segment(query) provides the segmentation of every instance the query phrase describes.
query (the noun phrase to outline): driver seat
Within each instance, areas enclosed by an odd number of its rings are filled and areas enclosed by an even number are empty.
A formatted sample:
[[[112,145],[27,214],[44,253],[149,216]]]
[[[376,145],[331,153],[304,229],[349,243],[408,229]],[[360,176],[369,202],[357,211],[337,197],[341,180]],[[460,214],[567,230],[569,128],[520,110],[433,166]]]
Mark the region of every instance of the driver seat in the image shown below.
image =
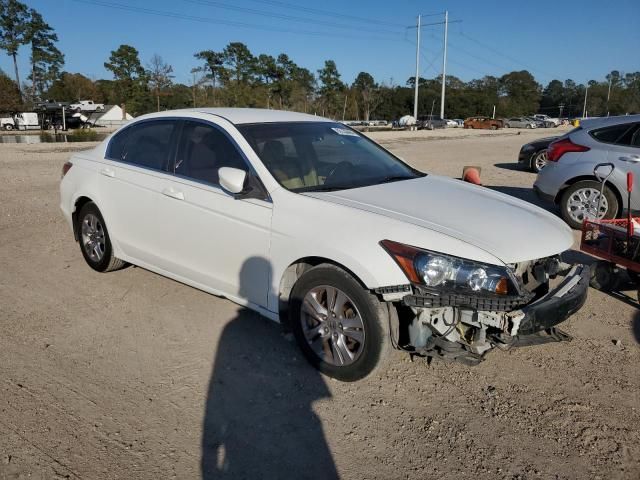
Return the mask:
[[[297,160],[286,156],[284,146],[281,141],[275,140],[269,140],[263,145],[261,158],[278,182],[288,189],[305,187],[305,184],[301,167]]]

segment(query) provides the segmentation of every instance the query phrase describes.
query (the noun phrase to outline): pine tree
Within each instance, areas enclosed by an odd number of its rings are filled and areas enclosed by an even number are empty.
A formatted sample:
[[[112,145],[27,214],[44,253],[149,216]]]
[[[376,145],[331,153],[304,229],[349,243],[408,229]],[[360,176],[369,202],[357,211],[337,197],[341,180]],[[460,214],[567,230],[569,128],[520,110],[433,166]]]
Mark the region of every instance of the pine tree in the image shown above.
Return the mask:
[[[29,43],[29,25],[30,19],[28,6],[16,0],[0,0],[0,49],[5,51],[13,60],[16,83],[20,92],[20,80],[17,61],[17,57],[19,46]]]

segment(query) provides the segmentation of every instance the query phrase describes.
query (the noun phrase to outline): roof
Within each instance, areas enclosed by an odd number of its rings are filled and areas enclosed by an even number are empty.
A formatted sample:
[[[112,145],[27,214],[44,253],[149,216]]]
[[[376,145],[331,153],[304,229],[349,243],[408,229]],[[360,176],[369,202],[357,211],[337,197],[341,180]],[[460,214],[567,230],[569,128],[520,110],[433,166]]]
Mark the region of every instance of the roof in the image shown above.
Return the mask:
[[[214,115],[224,118],[234,124],[261,123],[284,122],[328,122],[333,121],[322,117],[298,112],[255,108],[189,108],[191,109],[170,110],[149,115],[156,118],[158,117],[173,116],[177,113],[184,113],[189,112]]]
[[[603,127],[608,125],[612,125],[630,123],[636,122],[640,121],[640,114],[635,114],[633,115],[616,116],[606,117],[602,117],[583,119],[580,120],[580,126],[586,129],[589,129],[599,127]]]

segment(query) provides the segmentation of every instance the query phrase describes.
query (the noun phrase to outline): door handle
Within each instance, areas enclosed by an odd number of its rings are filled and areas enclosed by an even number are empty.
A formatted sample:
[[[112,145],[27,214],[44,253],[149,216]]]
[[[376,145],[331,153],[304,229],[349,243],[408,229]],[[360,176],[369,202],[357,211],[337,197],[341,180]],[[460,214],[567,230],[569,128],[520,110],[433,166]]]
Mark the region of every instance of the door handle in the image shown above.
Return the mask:
[[[109,168],[104,168],[100,170],[100,173],[105,176],[113,178],[114,176],[115,178],[115,172],[113,169]]]
[[[640,156],[630,155],[632,156],[621,156],[620,155],[619,160],[627,162],[636,163],[640,162]]]
[[[162,189],[162,194],[169,197],[179,200],[184,200],[184,196],[183,192],[176,190],[172,188],[167,188],[163,190]]]

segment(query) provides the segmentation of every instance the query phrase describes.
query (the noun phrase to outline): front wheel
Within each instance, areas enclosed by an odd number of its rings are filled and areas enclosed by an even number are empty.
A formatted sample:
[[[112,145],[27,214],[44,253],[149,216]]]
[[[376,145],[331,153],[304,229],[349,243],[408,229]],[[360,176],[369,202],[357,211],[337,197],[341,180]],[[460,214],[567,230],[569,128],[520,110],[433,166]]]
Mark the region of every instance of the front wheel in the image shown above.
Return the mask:
[[[93,202],[89,202],[82,207],[77,217],[77,229],[80,246],[84,259],[91,268],[99,272],[107,272],[117,270],[127,266],[125,262],[115,257],[107,228],[101,213],[97,207]]]
[[[4,128],[6,131],[10,131],[13,130],[13,125],[9,124],[6,124],[4,127]]]
[[[322,264],[311,269],[302,275],[293,288],[290,300],[290,324],[300,348],[308,361],[326,375],[342,381],[355,381],[366,377],[385,363],[390,349],[390,340],[388,328],[389,317],[385,305],[380,302],[377,297],[365,290],[353,277],[343,270],[330,264]]]
[[[561,216],[570,227],[574,229],[580,229],[584,220],[603,219],[608,219],[615,218],[618,212],[619,204],[616,196],[608,186],[605,186],[602,200],[600,202],[600,190],[602,186],[600,182],[589,180],[577,182],[569,187],[562,196],[560,202],[560,206]]]

